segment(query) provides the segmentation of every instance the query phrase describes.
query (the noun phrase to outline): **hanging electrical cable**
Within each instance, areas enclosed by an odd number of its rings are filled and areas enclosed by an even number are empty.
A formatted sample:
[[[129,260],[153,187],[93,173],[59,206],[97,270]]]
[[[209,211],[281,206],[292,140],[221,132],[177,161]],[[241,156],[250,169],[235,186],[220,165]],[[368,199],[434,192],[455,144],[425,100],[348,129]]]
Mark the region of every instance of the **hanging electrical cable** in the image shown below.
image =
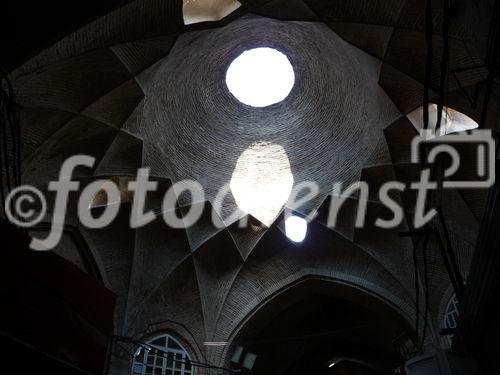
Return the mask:
[[[18,113],[18,106],[15,100],[15,93],[13,87],[8,78],[6,73],[0,70],[0,162],[0,185],[1,207],[5,214],[5,209],[4,204],[6,196],[10,190],[20,185],[21,181],[21,144],[20,129]]]
[[[413,254],[414,276],[415,296],[416,312],[415,321],[416,343],[416,347],[419,347],[419,335],[420,329],[419,331],[420,321],[420,279],[419,275],[418,256],[418,252],[417,252],[420,240],[420,238],[418,238],[413,250]]]
[[[424,310],[424,322],[420,349],[421,351],[425,343],[428,324],[429,314],[429,299],[430,291],[429,280],[428,263],[427,248],[430,235],[431,234],[427,233],[424,238],[422,247],[423,263],[424,271],[423,269],[424,277],[424,297],[425,295],[424,301],[425,305]]]
[[[448,75],[449,63],[449,33],[451,22],[451,0],[443,0],[443,16],[442,35],[443,43],[441,63],[441,69],[438,102],[436,129],[436,133],[439,134],[442,119],[442,115],[444,104],[445,92],[445,88]]]
[[[429,111],[428,107],[429,101],[429,92],[431,84],[432,72],[433,50],[433,30],[432,7],[432,0],[427,0],[425,8],[425,34],[426,46],[425,71],[424,83],[423,102],[423,126],[424,130],[427,130],[429,126]]]
[[[496,74],[498,54],[500,49],[500,24],[498,21],[500,10],[500,2],[495,0],[488,36],[487,52],[486,53],[485,62],[488,69],[488,75],[486,79],[486,88],[484,96],[483,105],[480,122],[479,124],[480,128],[485,128],[488,112],[490,99],[494,84]]]

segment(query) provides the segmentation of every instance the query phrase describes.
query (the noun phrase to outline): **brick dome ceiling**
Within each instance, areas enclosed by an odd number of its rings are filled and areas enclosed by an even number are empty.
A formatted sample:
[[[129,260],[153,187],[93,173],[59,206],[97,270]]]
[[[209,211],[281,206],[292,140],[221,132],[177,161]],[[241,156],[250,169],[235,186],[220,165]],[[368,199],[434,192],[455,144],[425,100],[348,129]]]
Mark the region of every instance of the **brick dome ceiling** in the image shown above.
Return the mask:
[[[320,183],[321,195],[309,209],[317,208],[335,181],[351,182],[357,179],[363,166],[389,161],[387,149],[383,148],[382,129],[400,116],[394,105],[377,84],[378,62],[343,41],[324,25],[319,23],[285,22],[247,15],[221,28],[188,33],[180,36],[168,56],[138,78],[146,96],[133,117],[121,128],[145,140],[145,156],[154,151],[163,157],[163,165],[151,173],[176,180],[189,179],[200,181],[206,190],[207,198],[212,200],[221,188],[230,182],[238,160],[244,152],[256,143],[265,142],[280,146],[285,150],[281,157],[288,158],[295,183],[312,180]],[[286,99],[269,107],[257,108],[244,105],[233,97],[226,86],[225,73],[233,59],[244,51],[261,46],[267,46],[283,52],[290,60],[296,75],[295,85]],[[226,202],[227,212],[235,208]],[[260,182],[266,184],[265,175]]]

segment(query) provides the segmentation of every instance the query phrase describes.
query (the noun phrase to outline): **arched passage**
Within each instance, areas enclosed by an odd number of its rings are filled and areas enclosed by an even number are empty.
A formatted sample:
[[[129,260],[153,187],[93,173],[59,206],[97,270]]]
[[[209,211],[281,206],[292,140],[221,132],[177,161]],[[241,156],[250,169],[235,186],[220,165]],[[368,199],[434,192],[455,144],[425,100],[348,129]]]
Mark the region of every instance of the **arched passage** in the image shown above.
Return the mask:
[[[256,354],[257,358],[253,370],[254,374],[298,374],[303,373],[348,374],[367,374],[388,373],[405,362],[400,349],[413,338],[413,330],[410,324],[397,309],[379,297],[349,285],[318,278],[307,278],[301,280],[289,288],[271,298],[259,307],[239,328],[226,354],[227,362],[237,346],[241,346],[247,351]]]

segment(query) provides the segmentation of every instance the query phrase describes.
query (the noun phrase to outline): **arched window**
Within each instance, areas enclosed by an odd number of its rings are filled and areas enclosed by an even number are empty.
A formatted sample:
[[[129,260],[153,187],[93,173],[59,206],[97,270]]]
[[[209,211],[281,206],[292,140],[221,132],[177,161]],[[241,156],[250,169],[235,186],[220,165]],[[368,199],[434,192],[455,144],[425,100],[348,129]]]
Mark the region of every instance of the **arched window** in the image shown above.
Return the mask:
[[[168,334],[164,334],[156,337],[146,342],[147,346],[138,348],[134,355],[132,371],[132,375],[189,375],[194,374],[194,369],[191,363],[191,359],[189,355],[179,342]]]
[[[470,130],[478,128],[478,123],[469,117],[462,113],[449,107],[443,107],[441,124],[438,136]],[[408,118],[418,132],[419,132],[424,128],[423,119],[423,107],[419,107],[407,115]],[[428,105],[429,117],[429,130],[435,130],[438,116],[438,105],[431,103]]]

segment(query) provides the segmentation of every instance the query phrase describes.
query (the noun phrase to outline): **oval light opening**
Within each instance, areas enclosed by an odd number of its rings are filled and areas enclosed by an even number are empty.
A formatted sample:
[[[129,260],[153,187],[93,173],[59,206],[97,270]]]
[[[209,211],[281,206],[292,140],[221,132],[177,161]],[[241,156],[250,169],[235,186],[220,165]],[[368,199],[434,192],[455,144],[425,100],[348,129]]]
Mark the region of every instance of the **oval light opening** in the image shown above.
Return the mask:
[[[264,107],[281,102],[290,94],[295,82],[295,76],[293,68],[288,58],[281,52],[275,49],[265,47],[248,50],[239,55],[230,65],[226,73],[226,83],[228,88],[232,95],[242,103],[254,107]]]
[[[307,232],[307,221],[301,217],[295,216],[289,216],[285,221],[285,231],[286,235],[291,241],[296,242],[301,242],[305,239]]]

